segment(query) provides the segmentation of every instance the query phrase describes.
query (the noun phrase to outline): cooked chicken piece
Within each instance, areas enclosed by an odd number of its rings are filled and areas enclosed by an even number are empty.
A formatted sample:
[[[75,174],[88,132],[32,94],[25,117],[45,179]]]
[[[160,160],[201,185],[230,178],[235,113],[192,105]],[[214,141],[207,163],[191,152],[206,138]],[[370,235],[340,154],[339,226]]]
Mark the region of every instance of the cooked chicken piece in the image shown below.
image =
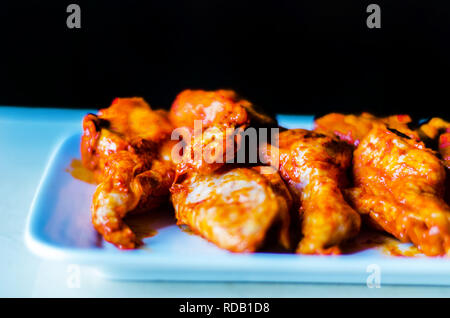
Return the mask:
[[[233,159],[241,144],[241,133],[248,127],[253,126],[262,127],[260,126],[271,127],[276,125],[276,121],[255,108],[249,101],[241,99],[233,90],[204,91],[200,90],[185,90],[178,95],[171,108],[169,118],[176,128],[184,127],[189,134],[189,140],[185,140],[186,146],[177,166],[177,176],[189,172],[210,173],[218,169],[225,163]],[[237,134],[235,130],[240,130]]]
[[[275,157],[279,156],[279,170],[282,177],[289,185],[299,208],[300,215],[302,219],[302,231],[303,237],[296,252],[307,254],[340,254],[339,244],[357,234],[360,227],[360,216],[345,201],[341,192],[341,187],[345,181],[345,170],[349,167],[351,160],[351,146],[333,137],[301,129],[293,129],[279,133],[279,147],[269,144],[263,147],[263,152],[272,165]]]
[[[137,241],[135,235],[127,225],[123,222],[123,218],[129,213],[145,212],[157,207],[168,200],[170,188],[174,180],[175,174],[174,166],[161,150],[165,150],[167,146],[160,147],[160,153],[155,153],[156,145],[142,138],[138,143],[131,143],[133,151],[121,151],[111,154],[105,164],[105,170],[103,174],[103,181],[99,184],[93,197],[92,211],[92,222],[99,233],[103,235],[106,241],[110,242],[121,248],[127,249],[134,248],[141,243]]]
[[[435,156],[434,152],[426,148],[422,142],[418,142],[383,128],[376,127],[366,136],[354,152],[354,164],[353,171],[356,188],[349,192],[352,203],[360,213],[366,214],[388,232],[404,242],[413,242],[425,255],[449,255],[450,249],[450,209],[443,199],[445,176],[445,169],[440,160]]]
[[[344,141],[355,146],[357,146],[366,135],[370,132],[373,127],[388,127],[399,131],[414,139],[418,139],[417,133],[409,129],[407,124],[412,121],[409,115],[395,115],[383,118],[379,118],[369,113],[363,113],[360,115],[347,115],[336,113],[331,113],[315,120],[315,131],[326,134],[335,135]]]
[[[430,121],[420,127],[418,131],[419,135],[424,141],[427,145],[431,145],[434,150],[434,144],[436,144],[445,166],[450,170],[450,123],[440,118],[432,118]]]
[[[87,168],[95,171],[96,179],[99,184],[94,195],[91,208],[93,225],[106,240],[121,248],[134,248],[139,243],[131,230],[123,221],[124,216],[129,213],[144,212],[156,207],[169,198],[169,189],[173,182],[175,174],[175,168],[171,161],[170,152],[173,142],[168,140],[171,133],[172,127],[164,111],[153,111],[142,98],[124,98],[115,100],[109,108],[100,110],[98,115],[89,114],[84,118],[83,123],[84,132],[81,145],[82,162]]]
[[[110,155],[119,151],[129,149],[131,140],[139,138],[159,143],[169,138],[173,128],[168,119],[168,113],[163,110],[152,110],[148,104],[141,98],[116,98],[109,108],[99,110],[98,115],[90,114],[86,115],[83,120],[83,133],[81,141],[81,157],[83,165],[90,170],[94,170],[97,182],[101,181],[105,162]]]
[[[260,167],[254,168],[237,168],[217,171],[208,175],[193,173],[186,174],[185,180],[179,184],[175,184],[171,190],[173,203],[178,224],[188,225],[192,230],[220,247],[235,252],[254,252],[263,244],[269,229],[279,223],[281,227],[279,234],[279,240],[285,247],[289,247],[289,235],[288,231],[290,221],[289,210],[292,203],[292,199],[288,190],[276,171],[271,174],[260,174]]]

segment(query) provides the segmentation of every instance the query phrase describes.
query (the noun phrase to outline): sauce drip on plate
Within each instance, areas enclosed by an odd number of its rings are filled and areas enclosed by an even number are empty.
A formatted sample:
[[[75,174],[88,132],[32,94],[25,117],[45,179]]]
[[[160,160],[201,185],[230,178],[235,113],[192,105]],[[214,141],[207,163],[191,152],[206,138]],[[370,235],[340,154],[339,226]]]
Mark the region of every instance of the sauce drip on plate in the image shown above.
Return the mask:
[[[73,159],[70,165],[67,169],[66,167],[66,172],[69,172],[75,179],[91,184],[96,184],[93,172],[84,167],[79,159]]]
[[[413,245],[409,245],[401,242],[395,238],[386,233],[367,229],[362,229],[362,230],[357,237],[345,243],[342,248],[344,254],[351,254],[363,251],[369,249],[376,249],[389,256],[404,257],[416,257],[423,254]]]

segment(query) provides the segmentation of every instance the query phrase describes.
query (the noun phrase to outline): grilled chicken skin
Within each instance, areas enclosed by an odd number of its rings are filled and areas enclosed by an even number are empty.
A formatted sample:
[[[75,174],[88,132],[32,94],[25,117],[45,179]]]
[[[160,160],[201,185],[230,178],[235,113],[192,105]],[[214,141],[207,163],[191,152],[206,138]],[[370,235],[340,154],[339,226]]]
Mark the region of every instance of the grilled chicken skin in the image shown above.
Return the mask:
[[[349,167],[351,160],[351,147],[333,137],[302,129],[293,129],[279,133],[279,146],[267,144],[263,152],[269,161],[273,162],[274,158],[279,157],[279,170],[282,177],[288,184],[291,191],[294,195],[302,220],[302,230],[303,237],[296,252],[304,254],[340,254],[339,244],[357,234],[359,230],[361,221],[359,214],[348,205],[341,192],[341,188],[345,180],[345,170]]]
[[[155,153],[155,145],[145,140],[140,140],[141,145],[133,144],[133,151],[120,151],[111,155],[106,162],[102,182],[98,185],[93,197],[93,202],[91,207],[92,221],[97,231],[103,235],[104,239],[120,248],[127,249],[135,248],[140,244],[137,240],[135,235],[127,225],[122,220],[128,214],[146,212],[168,201],[170,187],[174,179],[175,173],[174,167],[159,153]]]
[[[270,228],[278,222],[281,226],[279,233],[279,240],[282,245],[289,248],[289,235],[288,231],[290,219],[289,212],[292,202],[291,196],[283,181],[275,170],[273,174],[261,175],[259,166],[254,168],[241,168],[221,169],[211,174],[189,173],[183,182],[174,185],[171,190],[172,194],[172,200],[178,224],[186,224],[196,233],[220,247],[233,252],[254,252],[262,245]]]
[[[353,205],[360,213],[369,215],[371,219],[385,230],[404,242],[413,242],[424,254],[432,256],[441,255],[450,255],[450,208],[443,200],[445,176],[445,169],[441,161],[436,157],[434,152],[426,148],[423,143],[404,137],[386,129],[376,127],[365,137],[354,153],[354,165],[353,169],[355,188],[349,191],[349,196]]]
[[[142,98],[124,98],[115,100],[109,108],[100,110],[98,115],[88,114],[83,121],[84,133],[82,137],[81,147],[82,161],[85,167],[95,172],[98,185],[93,197],[93,202],[91,207],[92,221],[95,228],[105,239],[120,248],[135,248],[139,243],[130,228],[123,222],[123,218],[129,213],[146,212],[168,200],[170,187],[175,177],[175,168],[171,162],[169,147],[173,145],[169,139],[172,127],[164,111],[153,111]]]
[[[90,170],[94,170],[97,182],[101,181],[104,166],[110,155],[119,151],[130,149],[132,140],[142,139],[151,141],[158,144],[166,140],[170,137],[173,128],[168,118],[168,113],[163,110],[152,110],[148,104],[141,98],[116,98],[108,108],[100,109],[97,115],[93,114],[86,115],[83,119],[83,134],[81,140],[81,157],[83,165]]]

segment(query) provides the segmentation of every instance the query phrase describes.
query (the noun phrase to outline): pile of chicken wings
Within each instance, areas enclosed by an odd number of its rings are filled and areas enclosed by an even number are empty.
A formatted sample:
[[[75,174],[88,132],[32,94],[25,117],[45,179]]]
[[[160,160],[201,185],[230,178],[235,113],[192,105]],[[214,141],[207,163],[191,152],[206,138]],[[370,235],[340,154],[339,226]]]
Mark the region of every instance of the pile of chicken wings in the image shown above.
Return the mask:
[[[93,226],[105,240],[123,249],[138,248],[142,243],[123,219],[129,214],[149,213],[171,201],[178,224],[187,226],[195,233],[222,248],[235,252],[255,252],[271,242],[301,254],[340,254],[342,244],[358,235],[362,225],[389,233],[403,242],[412,242],[424,255],[435,256],[450,255],[450,208],[448,204],[450,197],[450,123],[436,117],[413,128],[414,123],[408,115],[396,115],[382,118],[366,113],[351,115],[332,113],[315,120],[313,131],[278,127],[276,120],[230,90],[205,91],[201,90],[185,90],[177,96],[169,111],[152,109],[142,98],[116,98],[109,107],[84,117],[81,153],[83,166],[94,173],[97,184],[91,208]],[[240,133],[228,135],[229,130],[244,131],[249,128],[278,128],[277,143],[270,140],[257,143],[261,159],[256,163],[236,163],[237,152],[246,145]],[[185,129],[190,137],[180,140],[173,137],[176,129]],[[195,156],[195,150],[214,149],[208,158]],[[182,141],[183,148],[177,148]]]

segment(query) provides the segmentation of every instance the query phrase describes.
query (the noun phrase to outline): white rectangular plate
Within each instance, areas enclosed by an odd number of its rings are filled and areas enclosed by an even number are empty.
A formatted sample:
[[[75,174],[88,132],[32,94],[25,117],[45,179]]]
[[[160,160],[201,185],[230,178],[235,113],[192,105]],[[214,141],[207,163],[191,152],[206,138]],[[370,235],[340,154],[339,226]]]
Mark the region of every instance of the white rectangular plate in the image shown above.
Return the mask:
[[[388,256],[376,249],[369,249],[351,255],[329,256],[311,256],[275,253],[234,254],[221,249],[197,236],[186,233],[179,228],[170,214],[158,213],[149,225],[157,234],[144,240],[144,247],[136,250],[119,250],[110,244],[101,240],[92,226],[90,219],[90,205],[95,186],[83,182],[73,178],[67,169],[73,159],[79,158],[80,132],[70,137],[56,148],[45,171],[31,207],[26,232],[26,241],[29,248],[41,257],[97,267],[99,274],[115,279],[154,280],[246,281],[287,282],[365,283],[379,273],[382,284],[419,284],[450,285],[450,261],[444,258],[417,257],[413,258]],[[278,116],[280,125],[290,128],[311,128],[312,116]]]

